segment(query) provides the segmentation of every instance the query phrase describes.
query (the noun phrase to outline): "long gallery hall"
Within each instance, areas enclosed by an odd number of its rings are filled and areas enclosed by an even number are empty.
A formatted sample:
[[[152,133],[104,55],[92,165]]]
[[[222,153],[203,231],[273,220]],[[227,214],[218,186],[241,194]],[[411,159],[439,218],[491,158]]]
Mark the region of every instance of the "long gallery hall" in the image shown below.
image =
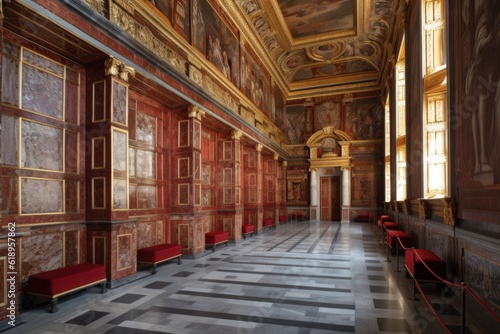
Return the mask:
[[[400,267],[397,273],[396,256],[391,254],[387,263],[386,245],[382,245],[379,229],[366,223],[356,223],[293,221],[253,236],[236,245],[218,246],[215,252],[196,260],[171,261],[159,267],[156,275],[145,274],[142,278],[101,295],[98,288],[69,296],[61,301],[58,313],[47,314],[48,303],[22,314],[19,325],[6,333],[40,334],[59,333],[155,334],[160,333],[190,334],[220,333],[361,333],[440,333],[445,331],[419,293],[415,294],[417,300],[413,300],[412,278],[405,277],[404,260],[399,255]],[[439,316],[453,333],[461,333],[460,294],[455,289],[428,283],[421,287]],[[468,321],[466,333],[488,333],[472,321]]]
[[[498,0],[0,0],[0,332],[5,333],[424,333],[497,334],[500,323],[500,11]]]

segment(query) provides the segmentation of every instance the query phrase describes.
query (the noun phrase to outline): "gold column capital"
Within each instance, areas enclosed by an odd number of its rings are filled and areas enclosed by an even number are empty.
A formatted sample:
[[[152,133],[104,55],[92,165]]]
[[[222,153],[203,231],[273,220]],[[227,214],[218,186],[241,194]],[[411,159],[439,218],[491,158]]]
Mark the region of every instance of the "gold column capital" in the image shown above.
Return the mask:
[[[262,144],[256,144],[256,145],[255,147],[257,152],[262,152],[263,146]]]
[[[200,122],[202,118],[205,114],[205,111],[195,105],[191,105],[188,109],[188,117],[193,118],[197,118]]]
[[[231,138],[235,140],[240,140],[243,134],[241,131],[237,130],[232,130],[231,134],[232,134]]]

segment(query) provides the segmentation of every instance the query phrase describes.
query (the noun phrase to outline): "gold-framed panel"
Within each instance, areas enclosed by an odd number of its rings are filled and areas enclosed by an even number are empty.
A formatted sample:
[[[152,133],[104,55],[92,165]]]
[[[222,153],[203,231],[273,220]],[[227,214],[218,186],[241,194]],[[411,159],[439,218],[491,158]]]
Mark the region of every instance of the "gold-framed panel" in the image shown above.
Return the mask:
[[[92,83],[92,123],[103,122],[105,121],[106,117],[106,82],[105,80],[101,80]],[[96,91],[98,87],[97,86],[102,86],[102,101],[97,101],[96,98]],[[100,102],[98,108],[96,108],[96,106],[98,102]],[[101,105],[102,107],[102,112],[101,109]]]
[[[58,173],[65,173],[65,157],[66,137],[66,133],[64,128],[47,124],[42,122],[37,121],[26,118],[20,117],[19,129],[18,156],[18,166],[23,169],[30,170],[48,171]],[[40,135],[36,136],[30,140],[30,138],[24,138],[25,127],[29,124],[34,124],[48,128],[60,130],[60,134],[59,138],[54,140],[60,144],[59,157],[56,156],[56,150],[50,150],[50,152],[40,152],[40,148],[36,146],[42,142],[46,145],[51,140],[40,138]],[[49,156],[51,159],[53,164],[56,164],[58,160],[60,165],[59,169],[53,168],[39,168],[27,166],[28,167],[23,166],[23,156],[27,156],[29,152],[26,152],[29,148],[38,154],[43,154],[43,162],[49,161],[50,163]],[[55,155],[57,159],[53,159]]]
[[[129,88],[128,85],[123,82],[112,76],[111,79],[111,108],[110,106],[111,114],[111,122],[126,126],[128,125],[128,92]]]
[[[191,144],[191,138],[190,133],[189,120],[180,120],[178,123],[178,148],[189,147]]]
[[[104,169],[106,166],[105,161],[106,163],[105,155],[106,157],[106,150],[105,143],[106,139],[103,135],[99,137],[95,137],[91,139],[92,145],[92,150],[91,155],[92,153],[91,162],[92,166],[90,167],[94,170],[99,169]],[[102,163],[96,163],[96,159],[97,161],[102,160]],[[102,150],[98,149],[102,146]]]
[[[178,184],[178,192],[177,196],[178,200],[178,205],[189,205],[190,201],[190,184],[188,183],[181,183],[183,184]]]
[[[92,187],[91,191],[92,201],[92,209],[95,210],[101,210],[106,209],[106,177],[92,177]],[[100,195],[96,197],[96,191],[100,191]],[[99,184],[96,183],[99,182]]]
[[[178,166],[177,171],[177,177],[180,178],[188,178],[190,173],[189,174],[190,168],[190,158],[188,157],[184,157],[186,158],[178,158],[177,162]],[[181,164],[184,163],[188,165],[181,168]]]
[[[120,271],[131,268],[133,264],[132,256],[133,244],[133,240],[132,233],[127,233],[125,234],[121,234],[117,235],[116,247],[116,265],[117,271]],[[122,238],[129,238],[129,242],[128,249],[123,248],[122,247],[121,242]],[[128,257],[124,256],[121,255],[124,255],[124,250],[128,251]],[[128,263],[123,263],[119,261],[121,260],[125,260],[123,259],[127,260],[128,258]]]
[[[18,192],[20,195],[18,213],[20,216],[31,215],[58,214],[65,214],[65,180],[45,178],[25,177],[19,177]],[[49,190],[49,182],[60,183],[60,199],[59,203],[53,202],[51,203],[48,201],[50,198],[49,194],[54,194],[54,192],[58,187],[51,186]],[[47,208],[59,206],[61,210],[57,211],[45,211],[41,212],[23,211],[24,205],[31,208],[35,207],[42,208]],[[24,189],[23,184],[28,181],[35,181],[42,182],[42,184],[32,185],[33,189],[26,189],[26,194],[23,193]],[[26,201],[28,193],[32,196],[31,201]]]
[[[52,59],[32,50],[22,45],[20,47],[20,55],[19,78],[19,107],[24,110],[60,121],[65,121],[66,91],[66,65],[60,63]],[[25,109],[23,103],[23,90],[24,86],[23,82],[24,68],[25,65],[52,76],[60,78],[62,81],[62,85],[61,92],[62,90],[61,109],[61,113],[60,118],[52,115],[35,110],[29,109]],[[44,59],[58,66],[62,67],[62,74],[57,74],[55,68],[51,71],[34,62],[27,61],[25,56],[26,52],[27,52],[41,59]]]

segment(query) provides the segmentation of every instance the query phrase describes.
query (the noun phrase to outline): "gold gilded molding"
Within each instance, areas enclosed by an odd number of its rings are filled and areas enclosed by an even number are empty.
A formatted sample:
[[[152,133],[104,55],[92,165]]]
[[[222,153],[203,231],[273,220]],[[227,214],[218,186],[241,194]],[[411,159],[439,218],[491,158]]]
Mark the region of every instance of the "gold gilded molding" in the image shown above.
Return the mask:
[[[215,98],[228,107],[232,112],[238,113],[239,104],[230,94],[215,83],[213,79],[206,76],[202,76],[203,80],[202,81],[202,87],[212,94]]]
[[[189,76],[194,82],[200,86],[202,86],[203,82],[203,75],[201,71],[195,66],[193,64],[189,64]]]
[[[104,16],[106,12],[105,0],[81,0],[85,3],[90,7],[92,8],[100,14]]]
[[[443,205],[443,220],[446,225],[455,226],[456,219],[456,207],[455,202],[453,198],[442,198],[441,201]]]
[[[427,204],[424,200],[420,200],[418,201],[419,205],[419,218],[422,219],[426,219],[429,217],[430,213],[430,209],[428,203]]]
[[[186,60],[182,58],[179,54],[175,52],[164,43],[154,36],[148,28],[140,24],[136,21],[124,10],[119,6],[113,3],[111,6],[110,15],[110,20],[121,28],[125,32],[129,34],[163,59],[169,63],[181,73],[185,75],[185,68]]]
[[[256,147],[256,151],[260,153],[261,151],[262,153],[263,145],[261,144],[256,144],[255,149]]]

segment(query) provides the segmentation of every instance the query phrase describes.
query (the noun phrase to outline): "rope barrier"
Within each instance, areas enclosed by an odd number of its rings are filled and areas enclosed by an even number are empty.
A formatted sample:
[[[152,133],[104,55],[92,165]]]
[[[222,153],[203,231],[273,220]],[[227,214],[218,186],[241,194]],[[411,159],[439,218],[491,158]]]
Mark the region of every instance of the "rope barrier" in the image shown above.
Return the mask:
[[[405,250],[413,250],[413,254],[417,257],[428,271],[436,278],[441,282],[447,285],[465,290],[465,291],[469,292],[473,299],[484,309],[492,316],[495,320],[500,322],[500,317],[493,312],[485,303],[480,300],[478,296],[465,284],[460,284],[454,283],[442,278],[434,272],[432,270],[425,262],[420,255],[416,252],[414,247],[404,247],[398,235],[397,240],[401,247]],[[426,299],[421,290],[417,281],[417,285],[421,294],[423,295],[424,299]]]
[[[401,240],[399,236],[396,235],[397,241],[398,242],[397,246],[400,246],[405,252],[408,250],[413,250],[413,256],[418,258],[424,266],[438,281],[442,283],[453,287],[458,288],[469,293],[476,302],[480,306],[490,314],[496,321],[500,322],[500,317],[493,312],[474,292],[473,290],[464,283],[460,284],[454,283],[442,278],[433,271],[422,258],[415,250],[415,247],[405,247]],[[451,333],[440,317],[439,317],[423,292],[418,281],[414,279],[417,288],[428,305],[432,311],[432,312],[443,326],[449,334]],[[382,237],[383,239],[384,229],[387,234],[387,229],[385,229],[382,222]],[[380,224],[380,220],[374,222]],[[399,259],[398,262],[399,265]]]
[[[438,321],[443,327],[446,331],[446,332],[451,334],[452,333],[448,328],[444,322],[439,316],[430,302],[423,292],[420,286],[420,285],[416,279],[414,279],[415,282],[418,290],[426,303]]]

